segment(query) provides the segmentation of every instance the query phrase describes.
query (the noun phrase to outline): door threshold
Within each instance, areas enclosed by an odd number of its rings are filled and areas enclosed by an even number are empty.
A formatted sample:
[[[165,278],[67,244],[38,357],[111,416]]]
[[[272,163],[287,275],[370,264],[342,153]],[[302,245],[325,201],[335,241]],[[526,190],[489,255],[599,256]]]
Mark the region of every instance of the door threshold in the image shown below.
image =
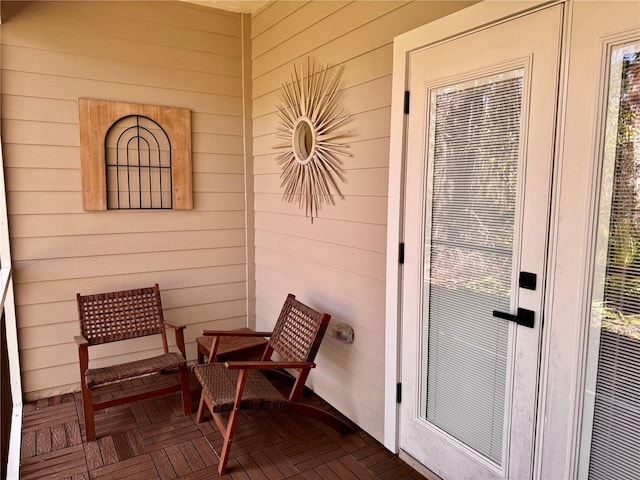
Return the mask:
[[[403,450],[399,449],[398,457],[410,466],[419,473],[429,480],[443,480],[439,476],[430,470],[409,454]]]

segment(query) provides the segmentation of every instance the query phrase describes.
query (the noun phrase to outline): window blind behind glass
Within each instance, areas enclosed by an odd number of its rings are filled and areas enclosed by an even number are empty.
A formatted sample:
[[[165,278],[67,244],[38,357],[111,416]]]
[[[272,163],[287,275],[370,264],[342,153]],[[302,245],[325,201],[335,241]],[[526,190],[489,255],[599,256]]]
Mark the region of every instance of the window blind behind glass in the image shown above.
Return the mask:
[[[493,309],[509,310],[511,305],[512,253],[516,205],[522,88],[522,71],[518,70],[446,88],[432,95],[430,144],[433,162],[431,210],[429,239],[431,244],[426,246],[425,287],[424,311],[427,356],[426,415],[427,420],[496,463],[501,463],[509,322],[492,317]]]
[[[603,297],[594,299],[593,314],[600,321],[598,361],[588,478],[617,480],[623,478],[638,478],[640,470],[640,98],[640,51],[627,52],[618,59],[622,62],[621,84],[619,98],[614,99],[618,113],[617,132],[610,138],[615,138],[615,165],[612,178],[603,178],[603,182],[612,182],[611,207],[608,225],[600,225],[599,228],[608,228]]]

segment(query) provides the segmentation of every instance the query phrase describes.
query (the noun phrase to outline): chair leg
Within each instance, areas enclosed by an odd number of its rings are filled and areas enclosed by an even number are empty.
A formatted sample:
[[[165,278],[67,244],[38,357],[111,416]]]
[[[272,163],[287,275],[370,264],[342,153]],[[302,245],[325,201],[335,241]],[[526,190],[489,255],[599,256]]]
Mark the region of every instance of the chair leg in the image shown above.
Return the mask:
[[[221,453],[218,471],[221,476],[225,474],[230,452],[237,421],[239,415],[240,409],[234,408],[231,412],[225,432],[224,437],[224,441]]]
[[[185,416],[190,415],[192,412],[191,396],[188,369],[186,365],[179,368],[179,372],[181,387],[181,392],[183,407],[183,412]]]
[[[239,372],[233,408],[230,413],[228,422],[225,428],[222,422],[222,417],[218,414],[214,412],[214,419],[217,425],[224,437],[223,447],[221,453],[218,471],[221,476],[225,473],[235,430],[241,407],[242,396],[248,376],[248,370],[244,369]]]
[[[205,412],[204,410],[205,404],[204,394],[202,394],[200,399],[196,420],[199,424],[203,421]]]
[[[83,381],[81,385],[83,401],[83,409],[84,413],[85,425],[86,437],[87,441],[94,441],[96,438],[95,427],[95,423],[93,403],[93,399],[91,390]]]

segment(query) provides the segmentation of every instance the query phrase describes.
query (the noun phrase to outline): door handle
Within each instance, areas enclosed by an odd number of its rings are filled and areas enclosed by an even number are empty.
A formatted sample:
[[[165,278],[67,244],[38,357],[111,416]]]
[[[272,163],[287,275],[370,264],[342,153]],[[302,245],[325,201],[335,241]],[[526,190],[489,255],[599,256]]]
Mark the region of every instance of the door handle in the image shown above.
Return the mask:
[[[510,313],[493,310],[493,316],[499,318],[515,322],[520,325],[530,328],[534,328],[534,323],[535,313],[534,311],[522,308],[518,308],[515,315]]]

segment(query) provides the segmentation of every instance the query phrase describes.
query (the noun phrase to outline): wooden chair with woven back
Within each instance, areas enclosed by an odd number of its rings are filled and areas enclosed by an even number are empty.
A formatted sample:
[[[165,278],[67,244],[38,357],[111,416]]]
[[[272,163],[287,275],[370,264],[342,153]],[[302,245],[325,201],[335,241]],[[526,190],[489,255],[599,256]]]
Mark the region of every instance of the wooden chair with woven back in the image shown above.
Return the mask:
[[[225,473],[240,410],[278,410],[307,416],[320,421],[343,433],[351,432],[355,428],[350,422],[319,408],[300,401],[305,384],[311,369],[316,366],[314,361],[330,319],[330,314],[319,312],[296,300],[294,294],[289,294],[272,332],[249,332],[204,330],[202,335],[214,337],[212,348],[213,355],[220,339],[232,336],[247,337],[270,337],[260,361],[233,361],[199,364],[194,367],[194,373],[203,387],[197,417],[198,423],[203,421],[206,407],[211,414],[224,439],[218,471],[221,475]],[[290,369],[298,373],[286,398],[269,380],[265,372]],[[227,413],[228,417],[226,424],[222,415]],[[271,360],[274,353],[278,356],[278,360]]]
[[[94,412],[100,410],[119,405],[162,395],[177,391],[181,391],[183,414],[188,415],[192,412],[188,371],[186,362],[183,326],[174,325],[164,321],[159,286],[150,287],[88,295],[76,294],[80,323],[81,335],[73,338],[78,345],[83,403],[87,441],[96,440]],[[100,368],[89,368],[89,347],[96,345],[147,336],[148,335],[160,335],[164,353],[156,356]],[[149,390],[118,398],[114,398],[95,403],[93,392],[99,386],[146,375],[165,372],[171,370],[178,370],[179,383],[167,386],[162,384],[160,388]],[[175,332],[176,344],[181,353],[170,352],[165,327],[171,327]]]

